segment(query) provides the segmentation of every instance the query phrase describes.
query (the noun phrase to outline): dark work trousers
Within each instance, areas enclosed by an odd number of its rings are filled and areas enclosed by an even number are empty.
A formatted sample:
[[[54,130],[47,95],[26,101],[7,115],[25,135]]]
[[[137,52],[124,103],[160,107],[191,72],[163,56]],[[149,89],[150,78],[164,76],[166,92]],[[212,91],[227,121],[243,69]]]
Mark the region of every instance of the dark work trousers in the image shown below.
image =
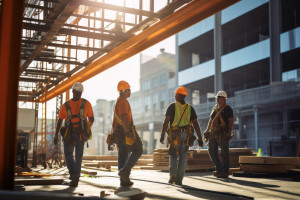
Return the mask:
[[[75,138],[73,137],[72,139],[74,140],[71,142],[66,142],[68,141],[64,140],[64,151],[67,167],[69,171],[70,176],[69,179],[74,181],[77,182],[78,182],[80,177],[82,160],[84,148],[84,141],[80,141],[79,137],[80,136],[76,134]],[[74,147],[75,149],[75,160],[73,157]],[[76,140],[76,141],[74,145],[74,141]],[[74,133],[73,135],[70,136],[74,136]]]
[[[223,136],[221,136],[221,139],[216,139],[213,137],[209,139],[208,145],[208,149],[210,157],[212,161],[215,165],[216,171],[220,173],[229,173],[229,140],[227,137]],[[218,146],[220,146],[221,150],[221,155],[222,163],[220,160],[218,154]]]
[[[118,144],[119,151],[118,152],[118,169],[121,170],[121,169],[126,172],[130,173],[131,170],[141,156],[143,152],[142,143],[140,137],[137,137],[137,141],[133,144],[132,148],[132,152],[129,152],[125,144],[121,143]]]

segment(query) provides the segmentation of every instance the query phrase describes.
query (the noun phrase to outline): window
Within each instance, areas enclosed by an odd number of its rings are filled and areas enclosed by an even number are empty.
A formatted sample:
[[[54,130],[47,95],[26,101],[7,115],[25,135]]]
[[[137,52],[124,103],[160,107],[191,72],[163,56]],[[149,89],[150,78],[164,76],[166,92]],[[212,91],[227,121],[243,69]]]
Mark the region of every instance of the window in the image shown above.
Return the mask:
[[[164,90],[161,94],[161,101],[166,101],[167,97],[167,92],[165,91]]]
[[[152,103],[154,104],[158,103],[158,93],[154,93],[156,94],[153,94],[152,99]]]
[[[148,79],[146,82],[145,80],[142,84],[142,90],[144,91],[150,89],[150,82]]]
[[[160,77],[160,84],[163,85],[167,83],[167,75],[166,74],[162,74]]]
[[[152,77],[152,88],[154,88],[158,87],[158,77],[154,77],[153,79]]]
[[[192,53],[192,66],[198,65],[200,62],[199,55],[195,53]]]

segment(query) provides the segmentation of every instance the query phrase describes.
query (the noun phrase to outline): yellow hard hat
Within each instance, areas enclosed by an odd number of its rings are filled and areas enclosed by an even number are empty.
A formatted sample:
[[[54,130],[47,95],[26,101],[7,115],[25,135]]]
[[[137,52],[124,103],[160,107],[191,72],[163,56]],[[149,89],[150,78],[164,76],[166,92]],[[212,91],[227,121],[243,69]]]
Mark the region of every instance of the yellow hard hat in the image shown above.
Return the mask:
[[[183,94],[181,95],[187,96],[187,89],[183,86],[179,86],[181,87],[178,87],[174,93]]]
[[[117,88],[118,92],[119,92],[123,90],[131,88],[130,87],[129,83],[123,80],[118,83]]]

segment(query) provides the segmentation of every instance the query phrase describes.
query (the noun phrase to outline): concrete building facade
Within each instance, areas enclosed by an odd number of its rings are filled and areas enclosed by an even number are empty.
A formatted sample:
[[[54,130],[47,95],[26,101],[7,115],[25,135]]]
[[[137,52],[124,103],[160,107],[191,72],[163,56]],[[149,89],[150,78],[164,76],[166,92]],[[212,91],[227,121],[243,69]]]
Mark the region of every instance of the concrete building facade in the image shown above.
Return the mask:
[[[187,86],[189,95],[187,101],[192,103],[196,110],[202,131],[206,128],[210,112],[215,103],[214,95],[220,90],[225,90],[228,95],[227,103],[233,108],[235,117],[234,136],[230,146],[237,147],[252,147],[256,150],[262,149],[263,154],[281,156],[296,154],[296,138],[300,128],[300,48],[300,2],[296,0],[243,0],[234,5],[177,34],[176,39],[176,68],[178,84]]]
[[[175,58],[174,54],[167,53],[161,48],[161,53],[156,57],[152,57],[141,54],[140,65],[140,90],[131,94],[129,100],[132,110],[133,118],[135,126],[143,141],[144,145],[144,153],[149,154],[153,152],[153,149],[167,147],[164,145],[160,144],[159,139],[165,112],[169,104],[174,101],[175,79]]]

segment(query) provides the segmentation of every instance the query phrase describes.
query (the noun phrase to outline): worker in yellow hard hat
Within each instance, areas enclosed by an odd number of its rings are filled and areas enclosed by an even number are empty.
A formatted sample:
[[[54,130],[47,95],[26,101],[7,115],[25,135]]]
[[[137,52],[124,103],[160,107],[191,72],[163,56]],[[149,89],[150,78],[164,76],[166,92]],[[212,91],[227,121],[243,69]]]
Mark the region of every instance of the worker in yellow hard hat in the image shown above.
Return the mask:
[[[227,178],[229,174],[229,143],[232,136],[232,131],[234,123],[233,112],[232,108],[226,104],[227,94],[225,91],[219,91],[215,97],[217,102],[215,106],[213,107],[206,130],[204,132],[204,136],[206,141],[208,141],[208,151],[211,159],[215,166],[216,171],[214,171],[214,175],[218,178]],[[218,154],[218,145],[221,149],[221,155],[222,161],[220,161]]]
[[[132,114],[131,108],[127,98],[129,98],[131,94],[130,85],[125,81],[123,80],[118,83],[117,88],[119,95],[118,99],[116,100],[114,108],[113,129],[112,133],[116,139],[116,141],[118,148],[118,165],[120,180],[120,185],[132,185],[133,183],[129,178],[131,170],[138,160],[143,153],[142,142],[137,132],[133,123]]]
[[[203,146],[200,127],[198,122],[196,113],[193,107],[189,104],[184,101],[187,95],[187,89],[183,86],[181,86],[176,89],[175,94],[175,102],[169,105],[166,112],[161,133],[160,143],[164,144],[165,132],[169,133],[167,139],[169,150],[170,158],[170,176],[169,183],[172,184],[182,185],[182,182],[185,171],[187,152],[189,146],[193,146],[196,139],[194,135],[194,131],[195,129],[198,137],[198,142],[199,146]],[[177,164],[177,158],[179,159]]]

